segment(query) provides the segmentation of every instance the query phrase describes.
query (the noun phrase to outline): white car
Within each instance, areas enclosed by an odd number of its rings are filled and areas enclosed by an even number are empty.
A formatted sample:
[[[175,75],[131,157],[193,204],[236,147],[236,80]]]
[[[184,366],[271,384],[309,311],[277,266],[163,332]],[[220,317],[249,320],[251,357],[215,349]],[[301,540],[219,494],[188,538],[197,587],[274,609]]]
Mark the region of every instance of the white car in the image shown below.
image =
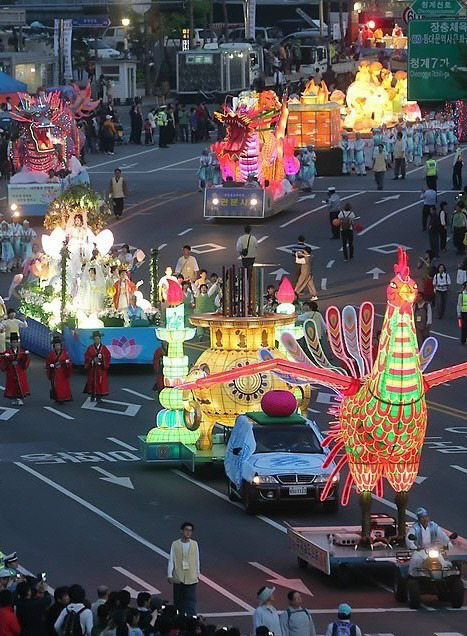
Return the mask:
[[[102,40],[97,39],[97,57],[101,59],[112,59],[121,57],[121,53],[117,50],[110,47]],[[90,50],[90,54],[93,55],[96,49],[96,40],[87,40],[86,43]]]
[[[329,467],[323,469],[323,463],[329,452],[321,447],[322,436],[315,423],[296,414],[289,417],[279,418],[270,418],[261,413],[248,413],[237,417],[227,445],[224,466],[228,484],[228,493],[231,500],[242,500],[247,513],[255,514],[260,506],[280,501],[311,502],[319,502],[321,494],[335,465],[331,463]],[[329,496],[323,504],[324,510],[332,513],[337,512],[339,505],[339,479],[335,476]]]

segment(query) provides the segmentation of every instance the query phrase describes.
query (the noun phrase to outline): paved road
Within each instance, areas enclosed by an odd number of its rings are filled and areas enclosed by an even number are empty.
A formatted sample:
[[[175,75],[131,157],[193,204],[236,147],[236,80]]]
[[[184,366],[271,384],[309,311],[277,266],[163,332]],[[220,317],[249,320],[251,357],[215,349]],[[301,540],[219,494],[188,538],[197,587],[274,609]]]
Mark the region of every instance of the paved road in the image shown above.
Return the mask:
[[[110,401],[93,410],[81,392],[85,380],[78,370],[73,379],[75,403],[57,409],[47,401],[48,389],[41,360],[34,359],[31,372],[33,395],[20,412],[6,405],[0,409],[2,444],[0,448],[0,476],[4,511],[9,511],[2,524],[1,549],[18,549],[23,565],[34,572],[47,569],[52,586],[71,578],[83,581],[90,592],[101,582],[117,588],[160,590],[164,596],[171,597],[165,574],[167,552],[182,519],[193,520],[201,546],[203,578],[200,588],[200,611],[216,619],[238,623],[247,630],[257,589],[268,579],[275,580],[282,606],[286,588],[303,585],[309,605],[315,610],[319,634],[343,598],[356,608],[355,618],[367,632],[401,635],[464,634],[467,612],[444,609],[434,598],[418,613],[395,603],[390,590],[390,572],[357,573],[350,589],[341,591],[332,580],[315,573],[299,571],[287,547],[284,523],[316,525],[355,523],[359,510],[355,499],[335,517],[307,508],[266,509],[265,516],[247,517],[239,506],[228,501],[221,472],[193,476],[181,470],[160,469],[140,463],[137,452],[137,435],[151,428],[158,403],[153,400],[151,369],[118,369],[112,373]],[[372,176],[316,179],[315,192],[290,210],[254,226],[254,233],[261,241],[258,261],[266,265],[267,281],[275,282],[280,268],[291,274],[295,267],[288,248],[302,232],[315,251],[315,274],[322,309],[335,302],[338,306],[371,298],[382,315],[385,307],[385,288],[394,264],[396,246],[402,244],[409,248],[412,264],[427,246],[427,237],[421,231],[420,189],[423,183],[423,170],[410,172],[405,182],[386,181],[387,191],[376,192]],[[131,189],[124,218],[111,226],[117,242],[128,242],[147,251],[153,246],[161,248],[161,267],[175,263],[183,244],[190,242],[201,266],[213,272],[236,259],[234,245],[243,223],[203,221],[202,195],[198,193],[195,172],[200,146],[182,145],[165,150],[128,146],[117,149],[118,157],[92,156],[90,170],[94,185],[103,192],[114,168],[121,166]],[[422,461],[420,482],[411,491],[409,509],[426,504],[440,523],[466,536],[467,526],[464,508],[467,474],[467,414],[463,397],[466,379],[435,390],[430,394],[430,423]],[[344,263],[338,242],[329,240],[329,222],[321,201],[331,183],[354,207],[365,229],[356,240],[356,256],[352,263]],[[459,346],[452,293],[446,318],[433,324],[441,344],[433,369],[465,360],[465,350]],[[324,431],[328,425],[328,391],[314,391],[310,414]],[[440,189],[451,204],[455,198],[450,189],[451,158],[441,161]],[[458,260],[451,245],[444,261],[454,278]],[[373,507],[385,512],[391,512],[391,493]],[[199,353],[199,343],[188,347],[191,355]],[[370,272],[376,267],[382,270],[377,281]],[[10,282],[2,274],[2,291]],[[112,476],[131,479],[114,482]]]

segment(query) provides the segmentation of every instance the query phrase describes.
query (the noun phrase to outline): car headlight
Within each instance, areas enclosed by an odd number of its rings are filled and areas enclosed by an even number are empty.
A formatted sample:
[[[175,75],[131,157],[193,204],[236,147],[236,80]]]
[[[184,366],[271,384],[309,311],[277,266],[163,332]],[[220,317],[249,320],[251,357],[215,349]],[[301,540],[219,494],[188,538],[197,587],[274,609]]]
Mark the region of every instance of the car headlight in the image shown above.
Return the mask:
[[[317,475],[315,478],[315,483],[321,484],[326,483],[328,479],[328,475]]]
[[[429,558],[435,559],[439,557],[439,551],[436,549],[430,549],[429,548],[428,553]]]
[[[213,197],[215,198],[212,198],[212,204],[214,205],[218,205],[219,203],[219,199],[217,197]]]
[[[267,475],[255,475],[253,478],[253,483],[257,485],[262,484],[277,483],[277,479],[273,476]]]
[[[259,201],[255,198],[251,198],[253,199],[250,199],[250,205],[252,206],[256,206],[258,202]]]

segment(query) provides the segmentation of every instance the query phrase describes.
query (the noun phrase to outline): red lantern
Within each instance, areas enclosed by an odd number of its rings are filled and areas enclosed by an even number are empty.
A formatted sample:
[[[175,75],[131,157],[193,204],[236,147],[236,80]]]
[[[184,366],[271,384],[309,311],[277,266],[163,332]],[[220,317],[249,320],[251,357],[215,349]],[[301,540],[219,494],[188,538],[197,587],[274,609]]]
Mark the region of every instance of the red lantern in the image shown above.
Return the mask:
[[[292,304],[295,299],[295,293],[293,287],[290,282],[288,278],[284,278],[281,283],[278,290],[277,295],[277,299],[281,304],[286,303]]]
[[[295,397],[291,392],[284,390],[273,390],[266,393],[261,400],[261,408],[265,414],[271,417],[287,417],[293,414],[297,407],[297,401]]]
[[[181,286],[176,282],[169,279],[166,281],[168,282],[167,301],[169,306],[176,306],[182,303],[183,299],[183,291]]]

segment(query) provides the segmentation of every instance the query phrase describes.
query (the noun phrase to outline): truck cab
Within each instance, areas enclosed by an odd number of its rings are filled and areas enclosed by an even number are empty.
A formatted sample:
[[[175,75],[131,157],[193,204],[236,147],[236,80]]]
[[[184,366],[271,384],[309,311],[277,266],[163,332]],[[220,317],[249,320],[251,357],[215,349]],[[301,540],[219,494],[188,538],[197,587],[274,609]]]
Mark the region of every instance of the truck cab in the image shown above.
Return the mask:
[[[327,451],[321,447],[322,436],[315,423],[297,414],[286,417],[270,417],[261,412],[253,412],[238,416],[228,441],[224,465],[228,486],[229,499],[242,501],[247,513],[255,514],[260,507],[279,502],[318,502],[330,474],[334,467],[333,463],[324,470],[323,463],[327,456]],[[329,496],[323,504],[325,512],[336,512],[338,508],[338,490],[339,480],[336,476]]]

